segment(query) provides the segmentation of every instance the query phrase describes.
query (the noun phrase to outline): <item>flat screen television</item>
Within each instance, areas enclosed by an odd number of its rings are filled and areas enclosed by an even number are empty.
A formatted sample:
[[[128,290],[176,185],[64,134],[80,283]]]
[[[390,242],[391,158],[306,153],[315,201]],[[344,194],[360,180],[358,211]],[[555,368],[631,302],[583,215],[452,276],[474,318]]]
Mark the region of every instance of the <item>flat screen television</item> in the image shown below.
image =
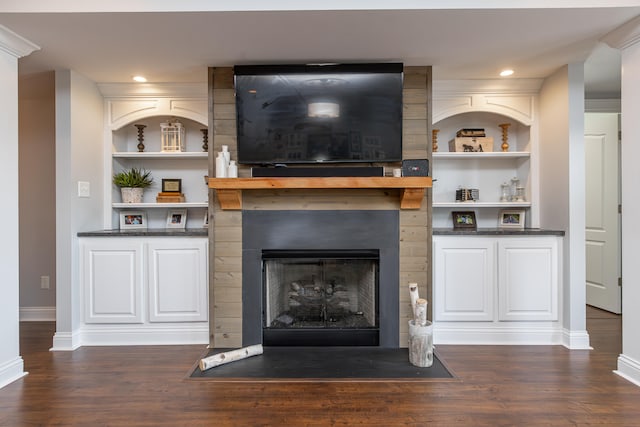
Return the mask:
[[[355,162],[365,163],[402,161],[402,103],[403,65],[399,63],[379,63],[374,64],[282,65],[247,65],[234,67],[237,125],[238,163],[259,165]]]

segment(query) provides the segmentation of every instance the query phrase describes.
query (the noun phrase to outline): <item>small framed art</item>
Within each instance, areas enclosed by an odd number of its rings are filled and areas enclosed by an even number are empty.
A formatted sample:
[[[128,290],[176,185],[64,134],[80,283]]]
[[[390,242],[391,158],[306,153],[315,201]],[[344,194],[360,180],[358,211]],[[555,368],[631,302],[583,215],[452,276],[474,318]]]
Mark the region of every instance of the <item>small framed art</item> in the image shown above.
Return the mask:
[[[173,210],[169,210],[167,216],[166,228],[180,228],[184,229],[186,227],[187,217],[187,213],[186,209],[177,209]]]
[[[147,228],[147,217],[145,212],[141,211],[121,211],[119,215],[120,219],[119,223],[120,225],[120,229],[138,229]]]
[[[523,229],[525,221],[525,210],[501,210],[498,219],[499,227],[504,228],[516,228]]]
[[[452,211],[453,229],[476,229],[477,227],[475,212],[471,211]]]
[[[182,183],[181,179],[162,179],[162,192],[165,193],[181,193],[182,191]]]

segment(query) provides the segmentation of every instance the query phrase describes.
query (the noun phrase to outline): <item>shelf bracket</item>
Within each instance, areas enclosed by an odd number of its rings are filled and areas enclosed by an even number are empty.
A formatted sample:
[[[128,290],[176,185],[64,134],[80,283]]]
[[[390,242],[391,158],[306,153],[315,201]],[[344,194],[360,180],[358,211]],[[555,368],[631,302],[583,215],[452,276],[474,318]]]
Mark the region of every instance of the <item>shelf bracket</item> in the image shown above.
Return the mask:
[[[217,198],[220,205],[222,209],[229,210],[242,210],[242,190],[236,189],[216,189]]]
[[[401,190],[400,205],[401,209],[420,209],[425,193],[425,189],[417,188],[405,188]]]

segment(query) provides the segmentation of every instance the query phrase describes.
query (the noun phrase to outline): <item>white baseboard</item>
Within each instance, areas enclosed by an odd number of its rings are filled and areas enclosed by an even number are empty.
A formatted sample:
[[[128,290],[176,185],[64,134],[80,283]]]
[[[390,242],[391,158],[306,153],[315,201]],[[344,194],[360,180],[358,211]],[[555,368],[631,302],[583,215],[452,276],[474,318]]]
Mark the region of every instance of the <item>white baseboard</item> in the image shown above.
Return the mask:
[[[53,339],[53,346],[49,351],[73,351],[81,346],[80,341],[80,334],[76,331],[74,332],[55,332]]]
[[[24,372],[24,363],[21,357],[14,358],[15,359],[1,365],[0,366],[0,389],[13,382],[27,375],[27,372]]]
[[[20,321],[56,321],[56,307],[20,307],[19,312],[19,317]]]
[[[473,325],[443,325],[436,323],[434,326],[434,344],[451,345],[562,345],[562,331],[556,328],[528,326],[526,327],[504,327]]]
[[[618,369],[613,372],[617,374],[636,385],[640,387],[640,362],[637,361],[623,354],[621,354],[618,359]]]
[[[86,325],[80,330],[81,340],[81,345],[86,346],[120,346],[143,345],[182,345],[203,344],[205,345],[209,343],[209,324],[205,322],[201,324],[192,324],[164,326],[112,325],[99,326],[95,325]]]
[[[563,345],[569,349],[576,350],[581,349],[585,349],[589,350],[593,349],[590,345],[590,340],[588,332],[586,330],[580,331],[572,331],[565,329],[563,331]]]

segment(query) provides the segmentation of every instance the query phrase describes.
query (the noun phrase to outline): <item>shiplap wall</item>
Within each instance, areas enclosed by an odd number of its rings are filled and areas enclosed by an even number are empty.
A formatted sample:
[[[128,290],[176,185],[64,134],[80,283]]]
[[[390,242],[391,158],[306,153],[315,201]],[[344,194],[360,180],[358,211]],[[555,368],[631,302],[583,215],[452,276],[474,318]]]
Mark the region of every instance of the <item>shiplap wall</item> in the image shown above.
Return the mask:
[[[242,347],[242,211],[222,211],[216,201],[214,192],[210,191],[209,211],[210,269],[209,291],[210,347]],[[431,299],[431,190],[428,190],[420,210],[400,210],[400,276],[399,280],[400,312],[400,346],[406,346],[408,334],[407,322],[411,315],[407,283],[418,282],[421,296]],[[268,191],[243,191],[243,209],[250,210],[364,210],[399,210],[399,199],[397,190],[272,190]],[[403,159],[431,159],[431,119],[432,115],[431,92],[431,66],[404,67],[403,114]],[[232,159],[236,159],[237,148],[233,76],[232,67],[219,68],[213,67],[209,69],[209,101],[210,177],[214,173],[212,160],[222,145],[228,145]],[[239,166],[239,177],[250,177],[250,167]],[[401,167],[397,164],[390,167]]]

